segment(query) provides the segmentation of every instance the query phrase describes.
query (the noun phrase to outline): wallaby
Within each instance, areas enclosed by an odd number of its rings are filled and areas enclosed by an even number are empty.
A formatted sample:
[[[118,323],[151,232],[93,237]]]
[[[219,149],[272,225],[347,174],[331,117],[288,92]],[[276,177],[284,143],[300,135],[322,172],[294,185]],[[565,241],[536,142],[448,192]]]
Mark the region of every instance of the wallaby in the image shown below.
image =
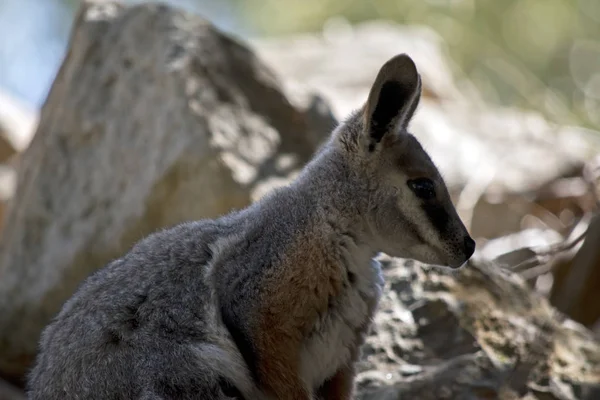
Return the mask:
[[[475,244],[456,212],[441,175],[417,140],[405,130],[420,100],[421,82],[415,63],[403,53],[387,61],[379,71],[364,107],[343,121],[291,185],[275,190],[249,207],[217,219],[189,222],[153,234],[136,244],[129,253],[96,272],[86,280],[42,334],[40,351],[28,381],[28,393],[31,399],[279,399],[300,400],[352,398],[356,364],[384,285],[379,265],[373,258],[379,252],[452,268],[462,267],[474,252]]]

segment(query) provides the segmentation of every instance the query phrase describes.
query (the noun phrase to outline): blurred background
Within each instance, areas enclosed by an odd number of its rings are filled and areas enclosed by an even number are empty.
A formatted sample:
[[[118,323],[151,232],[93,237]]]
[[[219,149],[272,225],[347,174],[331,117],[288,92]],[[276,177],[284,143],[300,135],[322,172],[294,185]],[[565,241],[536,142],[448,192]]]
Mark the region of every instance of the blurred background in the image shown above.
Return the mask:
[[[244,37],[269,36],[305,32],[321,31],[333,18],[353,24],[376,19],[384,19],[403,24],[416,24],[430,27],[444,39],[453,63],[453,72],[467,75],[490,102],[537,110],[546,113],[552,120],[598,128],[600,123],[600,2],[593,0],[376,0],[370,1],[346,0],[166,0],[170,4],[202,14],[222,29]],[[77,0],[1,0],[0,5],[0,87],[35,109],[41,105],[64,55],[74,13],[78,4]],[[127,0],[123,3],[140,3],[133,0]]]

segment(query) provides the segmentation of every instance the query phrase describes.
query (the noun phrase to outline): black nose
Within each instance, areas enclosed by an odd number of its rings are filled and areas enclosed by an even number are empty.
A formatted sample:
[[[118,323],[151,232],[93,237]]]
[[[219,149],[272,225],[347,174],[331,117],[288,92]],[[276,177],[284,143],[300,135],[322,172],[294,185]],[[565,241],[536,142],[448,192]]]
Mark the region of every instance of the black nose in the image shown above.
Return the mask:
[[[464,240],[464,247],[467,258],[470,258],[473,254],[475,250],[476,244],[474,240],[469,236],[466,236]]]

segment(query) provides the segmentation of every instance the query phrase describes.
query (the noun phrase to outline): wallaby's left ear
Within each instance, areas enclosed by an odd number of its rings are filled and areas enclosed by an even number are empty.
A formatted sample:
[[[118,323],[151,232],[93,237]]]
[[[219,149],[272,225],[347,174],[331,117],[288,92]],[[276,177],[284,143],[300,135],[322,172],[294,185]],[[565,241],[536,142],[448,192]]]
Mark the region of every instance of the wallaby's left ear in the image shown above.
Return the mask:
[[[418,105],[421,93],[421,81],[415,63],[407,54],[401,54],[392,58],[382,66],[371,89],[364,111],[365,130],[368,140],[370,150],[374,149],[377,144],[388,134],[396,134],[400,128],[406,128]]]

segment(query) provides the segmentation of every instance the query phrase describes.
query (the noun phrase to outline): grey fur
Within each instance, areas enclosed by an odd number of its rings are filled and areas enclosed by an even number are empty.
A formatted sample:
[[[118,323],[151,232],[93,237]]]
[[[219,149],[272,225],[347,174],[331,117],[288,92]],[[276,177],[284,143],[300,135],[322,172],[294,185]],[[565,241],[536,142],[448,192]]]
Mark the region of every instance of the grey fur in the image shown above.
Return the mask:
[[[37,362],[29,377],[28,392],[31,399],[226,399],[239,391],[247,400],[274,398],[266,394],[223,321],[223,312],[235,316],[236,329],[245,332],[255,330],[259,301],[270,289],[262,283],[282,268],[299,268],[311,274],[311,265],[293,265],[282,261],[299,236],[311,237],[325,244],[326,253],[314,256],[333,258],[345,272],[343,291],[330,301],[330,308],[314,322],[303,343],[298,371],[310,399],[338,368],[356,361],[356,347],[362,344],[383,287],[379,267],[371,258],[378,252],[454,267],[462,265],[472,254],[463,244],[469,235],[455,212],[440,174],[415,138],[405,131],[420,96],[420,79],[410,57],[401,54],[384,65],[374,84],[367,106],[340,125],[295,182],[274,192],[248,208],[214,220],[190,222],[155,233],[135,245],[130,252],[88,278],[42,334]],[[434,179],[438,196],[436,207],[448,216],[447,230],[438,233],[405,181],[417,173]],[[376,110],[391,94],[409,94],[399,103],[390,119],[389,107]],[[386,124],[383,137],[373,138],[371,120],[375,114]],[[386,82],[398,82],[384,95],[379,93]],[[302,296],[288,300],[302,304]]]

